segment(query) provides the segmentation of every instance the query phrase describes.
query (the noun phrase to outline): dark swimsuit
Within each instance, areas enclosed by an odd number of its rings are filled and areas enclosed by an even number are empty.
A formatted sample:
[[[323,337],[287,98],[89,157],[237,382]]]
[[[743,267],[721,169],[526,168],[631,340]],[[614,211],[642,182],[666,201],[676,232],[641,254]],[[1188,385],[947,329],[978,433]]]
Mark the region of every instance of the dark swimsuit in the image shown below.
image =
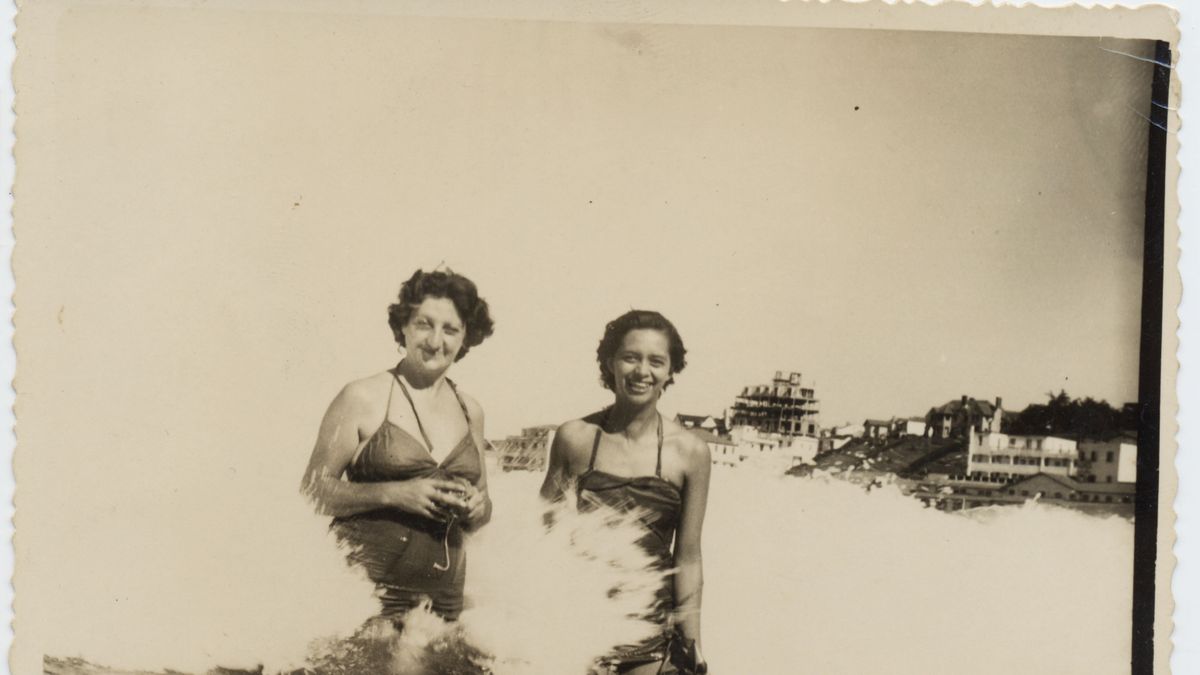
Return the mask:
[[[663,437],[661,414],[658,421],[658,443],[655,476],[623,477],[595,469],[595,462],[603,430],[597,429],[588,468],[577,480],[578,505],[582,511],[602,504],[620,511],[639,509],[644,513],[642,521],[648,531],[637,543],[656,559],[663,570],[673,567],[672,543],[679,523],[682,506],[682,496],[678,487],[661,476]],[[675,603],[672,580],[669,576],[656,593],[656,601],[653,610],[645,617],[663,625],[663,633],[639,644],[620,647],[602,661],[622,669],[633,666],[662,661],[666,656],[668,622]]]
[[[340,541],[349,547],[348,560],[363,567],[377,587],[382,603],[382,615],[399,623],[399,618],[426,597],[431,600],[433,612],[448,620],[455,620],[462,610],[465,569],[462,528],[456,519],[447,524],[391,507],[335,518],[331,526]],[[432,447],[406,386],[393,371],[394,381],[389,391],[388,406],[384,421],[347,468],[347,478],[353,482],[403,481],[419,478],[463,479],[475,486],[481,477],[479,452],[470,431],[470,414],[453,384],[447,379],[468,421],[468,432],[439,464],[427,449]],[[389,419],[392,395],[397,383],[413,410],[425,445]]]

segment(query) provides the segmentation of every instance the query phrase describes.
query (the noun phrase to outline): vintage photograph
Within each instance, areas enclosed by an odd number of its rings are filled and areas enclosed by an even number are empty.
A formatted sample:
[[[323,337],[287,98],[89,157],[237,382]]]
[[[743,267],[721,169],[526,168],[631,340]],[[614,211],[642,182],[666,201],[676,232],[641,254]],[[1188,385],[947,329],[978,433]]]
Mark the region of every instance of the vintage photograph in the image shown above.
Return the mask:
[[[532,3],[435,9],[424,3],[43,3],[18,15],[15,220],[17,453],[13,672],[84,675],[848,673],[1168,673],[1174,436],[1175,225],[1176,31],[1165,10],[1062,12],[941,7],[757,6],[578,5],[570,11]]]

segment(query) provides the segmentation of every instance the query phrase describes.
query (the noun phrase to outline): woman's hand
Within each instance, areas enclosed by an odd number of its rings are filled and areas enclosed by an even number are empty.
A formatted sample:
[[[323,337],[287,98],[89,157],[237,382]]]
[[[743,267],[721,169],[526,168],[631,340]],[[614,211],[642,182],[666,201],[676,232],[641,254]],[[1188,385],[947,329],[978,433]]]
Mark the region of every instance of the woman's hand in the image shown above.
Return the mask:
[[[465,490],[466,496],[463,519],[467,525],[473,525],[481,522],[486,519],[488,512],[488,505],[489,499],[485,491],[465,481],[459,485],[461,489]]]
[[[462,512],[468,507],[462,484],[449,480],[434,478],[416,478],[404,481],[397,481],[391,484],[388,496],[388,505],[412,513],[443,522],[449,520],[451,513]]]

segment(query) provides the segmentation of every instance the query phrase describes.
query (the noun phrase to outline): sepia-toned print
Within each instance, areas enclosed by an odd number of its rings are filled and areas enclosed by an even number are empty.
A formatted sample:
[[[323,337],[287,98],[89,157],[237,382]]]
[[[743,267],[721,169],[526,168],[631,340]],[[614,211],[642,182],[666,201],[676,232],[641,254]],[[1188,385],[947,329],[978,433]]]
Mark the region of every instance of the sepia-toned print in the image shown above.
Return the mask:
[[[18,32],[15,227],[17,405],[14,671],[59,675],[562,674],[1169,673],[1175,398],[1177,34],[1166,10],[1063,10],[798,4],[592,5],[273,2],[155,3],[49,3],[23,8]]]

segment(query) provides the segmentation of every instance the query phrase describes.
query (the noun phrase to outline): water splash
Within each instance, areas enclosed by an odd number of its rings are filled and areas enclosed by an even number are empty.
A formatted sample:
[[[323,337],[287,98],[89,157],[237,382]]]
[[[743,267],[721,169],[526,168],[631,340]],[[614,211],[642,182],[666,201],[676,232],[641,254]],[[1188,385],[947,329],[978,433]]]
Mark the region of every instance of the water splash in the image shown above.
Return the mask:
[[[651,607],[666,572],[654,568],[656,561],[635,543],[645,532],[634,512],[621,514],[602,506],[583,514],[575,508],[572,489],[565,490],[567,498],[549,509],[551,528],[543,525],[542,512],[547,509],[537,495],[542,476],[528,473],[511,473],[498,478],[501,491],[492,498],[497,504],[495,520],[472,541],[468,551],[469,569],[466,593],[472,605],[460,618],[469,639],[496,658],[494,668],[499,675],[534,675],[542,673],[584,673],[595,659],[618,646],[640,642],[660,629],[654,624],[639,618]]]
[[[926,673],[1125,673],[1130,651],[1132,523],[1119,517],[1098,517],[1034,503],[949,514],[929,509],[888,483],[868,493],[852,483],[820,477],[796,479],[745,467],[714,469],[705,532],[704,650],[715,672]],[[365,620],[378,609],[366,580],[345,566],[320,520],[294,510],[264,534],[260,519],[245,519],[232,531],[209,569],[208,590],[233,613],[186,612],[197,596],[184,579],[155,584],[154,604],[142,601],[84,632],[74,628],[57,636],[58,654],[134,668],[205,672],[215,665],[251,667],[262,662],[269,674],[324,658],[323,673],[401,672],[467,672],[485,661],[500,675],[585,672],[592,659],[617,644],[637,641],[654,627],[631,618],[659,578],[642,568],[629,531],[600,525],[604,514],[575,514],[568,503],[557,507],[555,529],[543,528],[537,491],[540,475],[490,472],[495,519],[468,544],[468,606],[458,626],[448,628],[436,619],[403,637]],[[128,597],[142,598],[136,582],[106,579]],[[128,554],[131,573],[146,563]]]
[[[655,602],[655,592],[669,572],[657,569],[656,560],[635,543],[645,534],[637,511],[622,513],[601,505],[582,513],[576,507],[573,490],[566,489],[564,501],[549,506],[537,496],[541,477],[532,473],[508,474],[501,481],[504,509],[497,508],[492,522],[468,541],[467,607],[456,624],[446,624],[423,605],[404,616],[404,631],[397,634],[388,622],[371,622],[351,639],[327,642],[309,662],[320,673],[388,672],[397,674],[476,675],[487,671],[496,675],[541,675],[545,673],[586,673],[595,660],[620,645],[637,643],[660,630],[654,623],[641,619]]]

